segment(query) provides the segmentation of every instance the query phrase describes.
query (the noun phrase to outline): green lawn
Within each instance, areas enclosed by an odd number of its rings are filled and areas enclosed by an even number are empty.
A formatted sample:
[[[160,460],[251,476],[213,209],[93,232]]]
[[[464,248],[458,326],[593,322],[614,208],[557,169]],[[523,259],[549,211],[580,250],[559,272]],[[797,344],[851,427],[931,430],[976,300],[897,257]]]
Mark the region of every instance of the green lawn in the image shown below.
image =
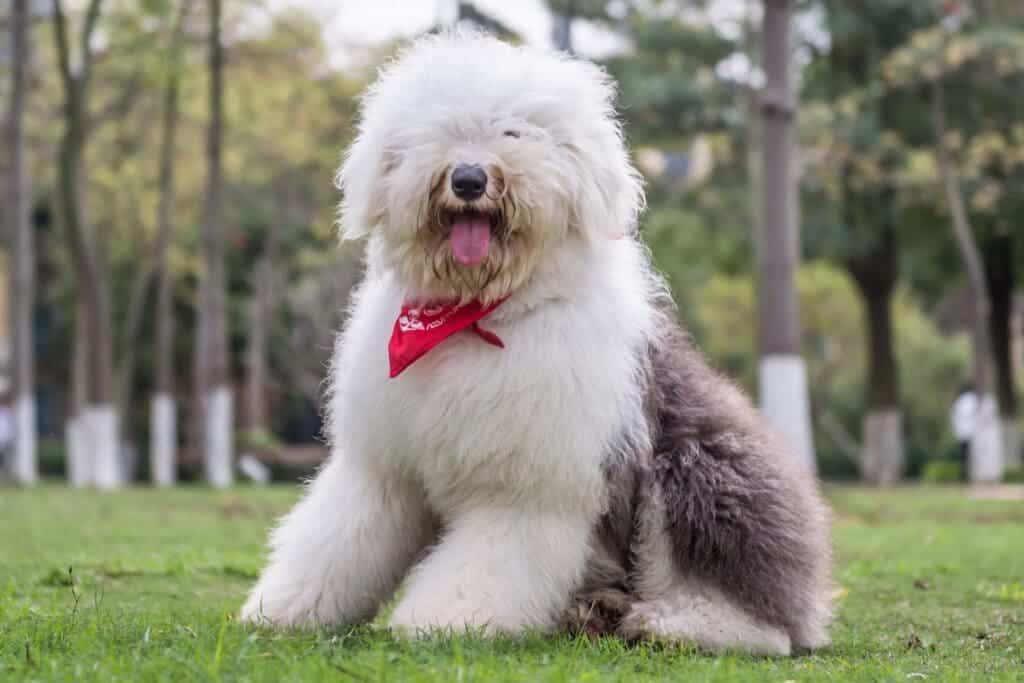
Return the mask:
[[[721,680],[731,681],[1024,680],[1024,502],[975,501],[956,489],[903,489],[881,493],[845,488],[829,491],[836,511],[837,580],[843,590],[832,648],[817,654],[786,659],[710,656],[682,648],[653,645],[628,647],[613,639],[542,638],[490,641],[467,637],[418,643],[395,641],[386,630],[374,627],[286,636],[236,625],[231,618],[260,566],[265,530],[297,495],[291,487],[218,493],[193,488],[157,492],[143,489],[106,495],[48,486],[34,491],[0,490],[0,680],[148,680],[563,681]]]

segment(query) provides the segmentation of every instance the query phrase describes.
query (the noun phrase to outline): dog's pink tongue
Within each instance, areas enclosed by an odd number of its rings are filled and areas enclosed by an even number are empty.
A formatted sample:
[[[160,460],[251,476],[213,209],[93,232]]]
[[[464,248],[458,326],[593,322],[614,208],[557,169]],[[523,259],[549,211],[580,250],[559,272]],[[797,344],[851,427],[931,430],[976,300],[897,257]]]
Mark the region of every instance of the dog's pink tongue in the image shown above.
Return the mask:
[[[456,260],[462,265],[471,266],[478,264],[486,257],[489,247],[491,234],[489,221],[485,218],[479,217],[458,217],[453,222],[449,237],[453,254]]]

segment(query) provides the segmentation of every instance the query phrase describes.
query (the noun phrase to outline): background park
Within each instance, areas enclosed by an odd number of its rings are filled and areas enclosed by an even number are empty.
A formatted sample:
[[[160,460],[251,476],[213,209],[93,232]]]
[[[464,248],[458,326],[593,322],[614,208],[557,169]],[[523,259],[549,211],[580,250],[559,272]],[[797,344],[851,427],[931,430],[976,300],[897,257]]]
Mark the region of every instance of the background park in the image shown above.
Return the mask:
[[[1024,475],[1018,395],[1024,381],[1024,42],[1024,4],[1011,0],[5,0],[0,5],[0,107],[5,117],[0,162],[0,677],[16,680],[722,680],[1017,680],[1024,668]],[[712,657],[689,649],[568,636],[489,641],[463,635],[407,644],[377,625],[305,634],[278,634],[241,627],[232,619],[263,561],[265,532],[299,495],[296,484],[327,456],[320,437],[322,381],[349,292],[361,277],[359,245],[337,245],[333,175],[354,129],[358,98],[381,64],[414,36],[458,23],[602,63],[618,82],[623,126],[649,195],[640,231],[672,288],[681,316],[714,365],[744,386],[822,479],[835,516],[837,618],[830,649],[790,659]]]

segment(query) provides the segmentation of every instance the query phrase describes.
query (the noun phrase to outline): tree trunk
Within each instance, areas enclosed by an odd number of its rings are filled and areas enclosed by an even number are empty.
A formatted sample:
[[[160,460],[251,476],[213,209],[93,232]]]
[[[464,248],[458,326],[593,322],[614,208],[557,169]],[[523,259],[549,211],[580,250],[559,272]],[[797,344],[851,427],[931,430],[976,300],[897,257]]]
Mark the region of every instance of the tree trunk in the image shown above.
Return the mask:
[[[797,264],[798,232],[792,187],[792,161],[795,109],[790,84],[790,42],[791,0],[766,0],[764,4],[762,51],[765,80],[761,103],[762,183],[762,233],[759,237],[759,335],[761,357],[759,379],[762,409],[766,417],[789,441],[797,458],[811,468],[815,467],[806,367],[800,352],[800,329],[799,306],[794,277]]]
[[[862,476],[865,481],[879,485],[892,485],[899,481],[904,461],[904,447],[902,429],[902,414],[899,401],[898,371],[893,338],[892,299],[896,283],[897,261],[895,240],[891,228],[887,228],[882,239],[875,244],[874,248],[848,261],[848,269],[860,292],[867,320],[868,366],[867,412],[863,428],[863,448],[860,460]]]
[[[135,352],[139,342],[149,287],[153,275],[150,263],[142,263],[137,272],[130,291],[128,309],[120,345],[120,357],[117,399],[117,414],[125,418],[120,425],[119,441],[121,445],[120,452],[120,466],[127,482],[134,480],[137,463],[133,437],[130,424],[127,418],[134,403],[134,389],[136,362],[137,357]]]
[[[570,14],[562,13],[554,13],[552,16],[552,41],[555,48],[556,49],[570,55],[575,55],[572,34],[572,26],[573,18]]]
[[[1018,410],[1012,353],[1012,323],[1015,276],[1014,259],[1014,240],[1012,234],[1006,233],[993,237],[986,250],[985,258],[992,308],[990,324],[994,363],[997,401],[999,408],[1003,453],[1007,467],[1016,468],[1021,467],[1021,445],[1017,424]]]
[[[756,252],[760,254],[761,248],[760,241],[763,237],[762,214],[763,189],[762,180],[763,149],[761,142],[761,118],[762,94],[759,88],[751,82],[744,91],[744,103],[748,121],[745,129],[746,135],[746,167],[750,199],[750,219],[754,234]],[[759,69],[760,63],[755,7],[760,4],[760,0],[746,0],[744,7],[743,32],[744,51],[753,69]]]
[[[180,46],[186,17],[191,4],[191,0],[183,0],[179,8],[168,50],[168,74],[165,86],[162,119],[159,176],[160,191],[158,211],[158,229],[155,258],[155,269],[157,296],[156,307],[156,373],[150,413],[150,466],[152,482],[158,486],[173,485],[176,479],[177,424],[173,380],[173,284],[168,263],[168,257],[175,221],[175,179],[174,158],[179,107],[179,88],[181,67]]]
[[[272,276],[272,266],[267,257],[263,257],[255,270],[253,286],[254,290],[250,308],[249,342],[247,347],[245,395],[245,411],[246,429],[253,432],[264,432],[268,430],[268,415],[266,395],[267,389],[267,351],[270,321],[272,314],[272,286],[269,280]]]
[[[92,57],[90,41],[100,14],[102,0],[90,0],[79,38],[81,53],[77,70],[73,70],[66,20],[61,0],[53,0],[53,21],[58,63],[64,94],[64,133],[60,145],[58,176],[58,194],[72,258],[84,305],[80,312],[84,314],[84,353],[87,379],[87,404],[79,419],[78,431],[84,431],[89,448],[88,461],[92,463],[91,483],[100,488],[113,488],[122,484],[116,409],[114,403],[113,339],[109,284],[105,262],[98,253],[96,236],[89,230],[83,215],[81,178],[83,155],[88,136],[87,103]]]
[[[936,158],[951,216],[954,236],[967,272],[970,286],[975,385],[979,400],[975,431],[971,442],[968,466],[969,479],[973,482],[992,482],[1001,480],[1003,469],[1002,445],[994,386],[991,339],[989,333],[991,304],[983,261],[971,227],[963,199],[960,182],[946,146],[946,122],[944,86],[940,77],[932,83],[932,112],[936,141]]]
[[[221,0],[209,0],[209,23],[210,118],[207,134],[207,153],[208,177],[202,239],[205,270],[201,280],[199,320],[198,324],[195,367],[200,409],[201,442],[206,478],[215,487],[228,487],[233,481],[232,425],[233,413],[229,376],[225,298],[225,270],[221,210],[222,178],[221,148],[223,136],[223,50],[221,42]]]
[[[8,157],[7,217],[11,238],[11,300],[13,417],[14,437],[10,473],[16,483],[26,485],[34,484],[38,478],[34,384],[33,309],[35,298],[35,248],[30,220],[31,188],[25,152],[24,116],[28,85],[29,51],[29,0],[13,0],[9,21],[11,29],[10,55],[11,66],[10,104],[6,134]]]
[[[270,330],[277,301],[277,265],[280,248],[280,232],[282,225],[287,223],[293,202],[291,187],[284,181],[284,187],[276,203],[281,209],[277,218],[271,222],[265,240],[262,256],[254,272],[252,284],[253,296],[251,304],[249,345],[247,350],[246,407],[246,428],[252,431],[269,431],[269,421],[267,403],[268,377],[268,351]]]
[[[86,328],[86,312],[83,299],[79,298],[76,304],[72,349],[70,388],[65,423],[65,455],[68,480],[72,486],[78,488],[91,486],[94,478],[90,434],[85,416],[88,403],[88,346]]]

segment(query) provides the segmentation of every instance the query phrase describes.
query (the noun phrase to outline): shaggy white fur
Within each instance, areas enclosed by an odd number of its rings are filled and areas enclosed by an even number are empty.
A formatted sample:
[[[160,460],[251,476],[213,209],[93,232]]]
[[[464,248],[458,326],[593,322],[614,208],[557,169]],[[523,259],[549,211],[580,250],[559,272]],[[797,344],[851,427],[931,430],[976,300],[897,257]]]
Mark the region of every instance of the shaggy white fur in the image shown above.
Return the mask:
[[[420,40],[384,71],[366,97],[359,132],[340,169],[342,235],[348,239],[367,238],[367,273],[334,353],[328,411],[332,454],[299,503],[272,534],[270,560],[242,610],[242,619],[289,627],[347,624],[367,619],[407,580],[390,622],[398,632],[413,634],[436,628],[475,628],[504,633],[556,628],[581,585],[593,556],[592,531],[610,507],[609,469],[630,456],[622,447],[651,452],[646,349],[662,320],[663,287],[634,233],[643,198],[637,174],[629,162],[612,106],[613,89],[606,74],[591,64],[477,35],[443,35]],[[483,323],[505,342],[497,349],[469,333],[452,336],[394,379],[389,379],[387,344],[403,301],[503,300]],[[789,636],[759,625],[712,590],[700,588],[701,611],[690,618],[657,612],[662,607],[686,609],[682,592],[675,603],[636,608],[633,621],[652,609],[647,629],[718,647],[738,646],[757,651],[789,652]],[[453,225],[466,211],[490,221],[493,236],[485,260],[469,266],[453,257]],[[489,183],[482,197],[459,197],[452,175],[463,164],[485,170]],[[709,622],[716,634],[700,636]]]

